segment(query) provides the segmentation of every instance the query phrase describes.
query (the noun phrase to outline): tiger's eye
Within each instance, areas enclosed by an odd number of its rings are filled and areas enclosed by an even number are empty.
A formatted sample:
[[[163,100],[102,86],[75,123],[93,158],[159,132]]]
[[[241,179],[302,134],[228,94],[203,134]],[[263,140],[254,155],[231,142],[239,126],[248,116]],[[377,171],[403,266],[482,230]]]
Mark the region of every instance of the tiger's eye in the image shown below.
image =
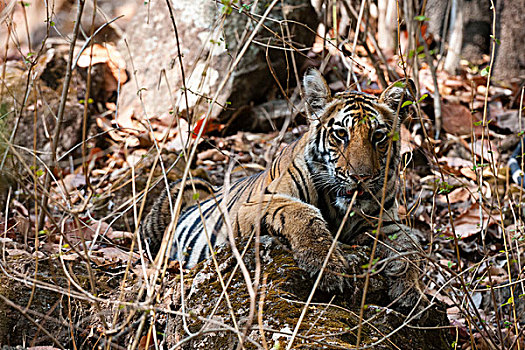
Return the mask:
[[[346,138],[347,134],[347,132],[343,129],[337,129],[334,131],[336,136],[341,139],[342,139]]]
[[[381,143],[385,141],[387,137],[387,135],[385,131],[383,130],[376,130],[373,135],[373,142],[376,143]]]

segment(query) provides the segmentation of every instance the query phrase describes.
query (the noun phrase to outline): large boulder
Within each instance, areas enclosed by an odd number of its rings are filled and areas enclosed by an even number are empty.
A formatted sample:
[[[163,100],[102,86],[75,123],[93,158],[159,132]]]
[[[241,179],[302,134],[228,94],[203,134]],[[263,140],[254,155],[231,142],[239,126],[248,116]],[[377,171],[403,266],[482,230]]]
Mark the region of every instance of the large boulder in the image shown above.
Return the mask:
[[[176,37],[166,2],[155,1],[141,7],[126,29],[125,39],[121,42],[120,52],[129,52],[137,82],[124,85],[121,95],[121,106],[131,106],[135,116],[155,116],[166,115],[174,104],[184,116],[189,109],[189,121],[194,121],[208,111],[210,99],[214,96],[239,52],[244,45],[270,1],[259,1],[256,8],[245,5],[239,9],[208,0],[179,0],[171,2],[180,46],[185,76],[185,91],[183,84]],[[312,45],[318,20],[317,16],[309,2],[298,0],[284,0],[277,3],[221,91],[211,113],[212,117],[228,118],[234,109],[253,103],[264,102],[270,88],[277,86],[268,65],[272,66],[277,78],[285,88],[295,80],[290,57],[290,46],[283,44],[283,38],[297,49],[303,49]],[[304,49],[302,53],[293,52],[299,66],[305,56]],[[187,106],[183,91],[187,92]]]

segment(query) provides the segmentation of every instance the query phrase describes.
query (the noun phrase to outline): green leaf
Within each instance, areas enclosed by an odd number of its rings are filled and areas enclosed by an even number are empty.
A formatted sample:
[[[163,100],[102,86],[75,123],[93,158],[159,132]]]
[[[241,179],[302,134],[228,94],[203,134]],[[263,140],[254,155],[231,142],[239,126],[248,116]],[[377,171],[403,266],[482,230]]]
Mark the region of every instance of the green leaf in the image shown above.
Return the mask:
[[[412,105],[413,103],[412,101],[408,100],[409,101],[405,101],[402,105],[401,108],[403,108],[407,106]]]
[[[239,13],[243,12],[242,11],[243,8],[245,10],[248,11],[251,9],[252,4],[243,4],[239,9]]]
[[[428,93],[426,93],[420,97],[418,101],[419,102],[421,102],[429,96]]]
[[[423,15],[417,15],[419,16],[415,16],[414,19],[414,20],[422,22],[424,21],[428,21],[429,19],[429,18]]]
[[[489,69],[490,67],[488,66],[484,68],[483,68],[480,73],[482,77],[487,76],[489,73]]]
[[[507,301],[503,304],[500,306],[511,305],[509,304],[514,304],[514,300],[512,296],[510,297],[509,297]]]
[[[496,43],[496,44],[500,45],[501,43],[501,41],[493,35],[490,35],[490,39],[491,37]]]
[[[396,233],[394,234],[388,236],[388,237],[390,240],[394,240],[398,238],[398,234]]]
[[[398,132],[395,132],[392,136],[391,134],[392,140],[393,141],[398,141],[400,138],[400,136]]]
[[[393,86],[394,87],[399,87],[404,88],[406,86],[404,82],[402,81],[398,81],[394,83]]]
[[[197,193],[194,193],[192,197],[194,201],[195,200],[198,200],[200,195],[200,194],[196,192]]]

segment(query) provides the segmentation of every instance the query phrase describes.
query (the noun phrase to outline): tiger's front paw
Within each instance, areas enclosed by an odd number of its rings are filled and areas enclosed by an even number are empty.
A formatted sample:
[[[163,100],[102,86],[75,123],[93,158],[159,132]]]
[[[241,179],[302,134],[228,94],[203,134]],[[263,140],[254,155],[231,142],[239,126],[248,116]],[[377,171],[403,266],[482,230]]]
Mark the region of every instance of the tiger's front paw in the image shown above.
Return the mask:
[[[322,290],[328,292],[343,292],[344,287],[347,285],[346,279],[348,276],[348,263],[340,249],[336,247],[330,256],[322,276],[319,287]],[[309,249],[295,251],[294,257],[300,268],[308,272],[312,276],[318,276],[318,274],[321,270],[326,257],[328,253],[328,248],[325,252]]]

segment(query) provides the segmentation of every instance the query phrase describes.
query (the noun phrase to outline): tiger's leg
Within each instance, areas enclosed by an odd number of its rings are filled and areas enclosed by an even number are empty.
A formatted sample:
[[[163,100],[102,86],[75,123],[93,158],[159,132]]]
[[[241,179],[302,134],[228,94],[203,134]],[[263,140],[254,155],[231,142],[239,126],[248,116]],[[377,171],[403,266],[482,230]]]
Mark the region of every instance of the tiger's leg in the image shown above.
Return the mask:
[[[381,231],[385,238],[382,243],[378,244],[378,253],[383,259],[387,259],[385,267],[385,274],[389,279],[389,296],[391,300],[397,300],[395,303],[403,312],[408,313],[412,308],[416,307],[416,311],[421,309],[428,304],[428,300],[424,294],[421,279],[421,258],[419,253],[421,249],[416,237],[412,233],[413,229],[399,223],[391,222],[384,225]]]
[[[142,236],[149,244],[151,254],[155,256],[160,248],[165,231],[172,220],[172,213],[170,205],[170,198],[173,207],[181,189],[181,182],[177,181],[170,185],[169,196],[167,191],[163,191],[154,203],[149,213],[141,224],[140,229]],[[205,199],[214,193],[212,186],[205,180],[195,178],[185,183],[181,205],[181,213],[187,208],[192,206]]]
[[[333,241],[332,235],[328,228],[326,223],[319,210],[313,206],[288,196],[278,195],[265,195],[258,198],[254,195],[254,201],[242,205],[238,213],[237,222],[239,234],[244,235],[250,234],[255,227],[256,221],[260,220],[262,230],[267,230],[271,235],[275,236],[284,244],[290,248],[299,267],[313,275],[319,273]],[[322,278],[320,288],[326,291],[343,290],[345,280],[342,274],[348,271],[348,264],[340,249],[336,246],[330,257]]]

